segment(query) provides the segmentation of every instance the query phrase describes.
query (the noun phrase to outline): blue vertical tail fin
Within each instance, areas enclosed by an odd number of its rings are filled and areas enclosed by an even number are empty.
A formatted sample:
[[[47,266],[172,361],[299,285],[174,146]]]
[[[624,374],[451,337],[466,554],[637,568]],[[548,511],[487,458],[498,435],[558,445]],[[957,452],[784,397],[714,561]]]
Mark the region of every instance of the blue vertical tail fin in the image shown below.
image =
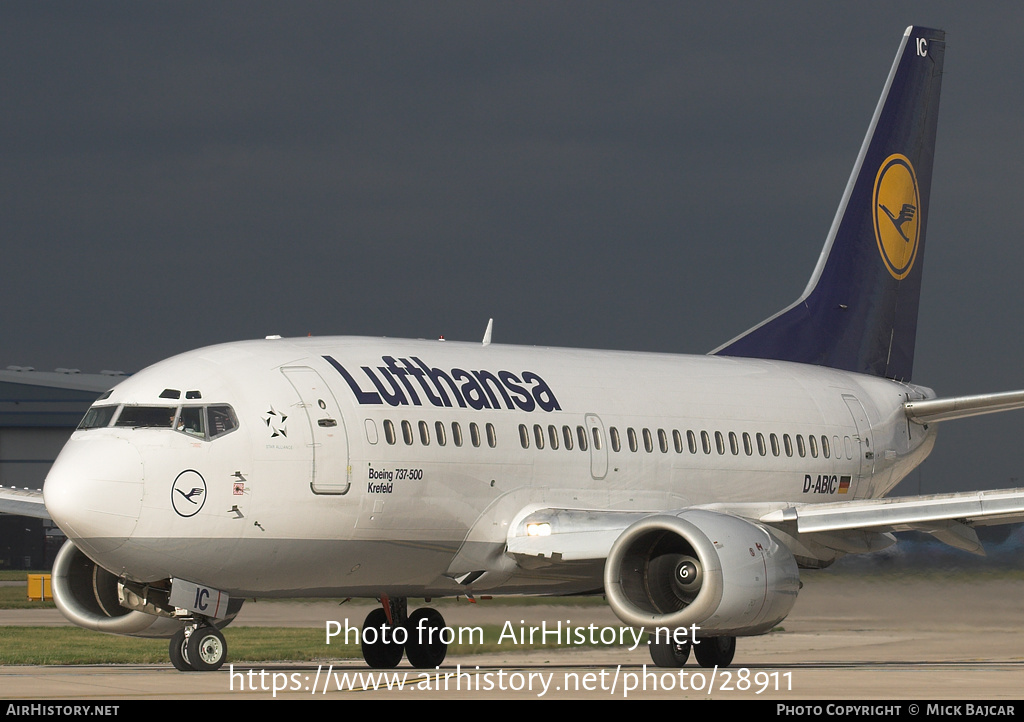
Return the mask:
[[[774,359],[819,365],[895,379],[910,380],[912,372],[945,40],[944,31],[910,26],[905,33],[822,252],[805,292],[796,302],[711,353],[719,355]]]

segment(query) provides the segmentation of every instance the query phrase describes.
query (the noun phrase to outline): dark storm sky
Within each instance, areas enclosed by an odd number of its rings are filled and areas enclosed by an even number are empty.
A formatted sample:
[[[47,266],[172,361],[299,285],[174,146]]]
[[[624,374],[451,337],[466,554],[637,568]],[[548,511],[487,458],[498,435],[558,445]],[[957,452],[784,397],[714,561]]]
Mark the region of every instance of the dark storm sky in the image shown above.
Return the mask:
[[[946,29],[947,47],[914,380],[947,395],[1024,388],[1021,365],[1024,87],[1020,82],[1024,5],[950,3],[482,3],[81,3],[11,2],[0,4],[0,190],[3,273],[0,365],[137,370],[168,355],[207,344],[268,335],[353,334],[478,340],[493,315],[496,342],[701,353],[708,351],[797,298],[812,270],[905,26],[913,23]],[[1018,444],[1024,413],[944,424],[935,456],[900,491],[1024,486]]]

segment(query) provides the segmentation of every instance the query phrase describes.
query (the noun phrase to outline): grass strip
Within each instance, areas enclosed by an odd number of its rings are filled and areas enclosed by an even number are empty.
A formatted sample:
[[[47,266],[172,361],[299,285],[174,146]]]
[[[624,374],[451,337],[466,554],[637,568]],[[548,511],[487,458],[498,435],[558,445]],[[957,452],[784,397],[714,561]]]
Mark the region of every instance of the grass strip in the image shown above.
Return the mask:
[[[103,634],[75,627],[0,627],[0,665],[59,665],[168,663],[168,640],[127,637]],[[310,661],[337,659],[362,659],[359,645],[344,643],[335,638],[330,645],[326,644],[324,630],[315,628],[229,627],[225,632],[229,649],[229,660],[233,662]],[[503,627],[496,625],[482,625],[483,643],[477,643],[478,637],[473,636],[473,643],[455,643],[449,646],[449,654],[471,654],[565,647],[557,644],[514,644],[506,640],[499,644]]]

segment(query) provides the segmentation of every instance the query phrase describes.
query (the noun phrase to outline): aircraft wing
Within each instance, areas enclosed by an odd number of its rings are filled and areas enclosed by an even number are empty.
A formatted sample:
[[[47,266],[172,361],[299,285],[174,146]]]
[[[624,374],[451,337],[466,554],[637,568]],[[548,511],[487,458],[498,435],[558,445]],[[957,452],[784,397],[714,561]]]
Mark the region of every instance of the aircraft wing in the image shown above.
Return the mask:
[[[712,504],[698,508],[740,518],[801,536],[809,535],[824,546],[849,551],[869,551],[886,546],[876,535],[899,531],[917,531],[926,533],[951,546],[978,554],[985,553],[973,527],[1024,522],[1024,488],[812,504]],[[521,564],[538,565],[606,558],[618,537],[633,523],[655,515],[676,515],[682,511],[614,511],[545,508],[526,510],[510,527],[506,550]],[[863,549],[851,549],[849,532],[869,532]],[[832,543],[835,539],[844,540],[840,548]]]
[[[47,519],[51,518],[44,505],[42,492],[38,490],[9,488],[0,487],[0,513]]]
[[[976,553],[985,553],[972,527],[1024,522],[1024,488],[848,501],[830,503],[793,505],[761,515],[757,520],[767,525],[794,524],[799,534],[831,533],[853,530],[867,530],[875,532],[916,531],[927,533],[949,545]]]

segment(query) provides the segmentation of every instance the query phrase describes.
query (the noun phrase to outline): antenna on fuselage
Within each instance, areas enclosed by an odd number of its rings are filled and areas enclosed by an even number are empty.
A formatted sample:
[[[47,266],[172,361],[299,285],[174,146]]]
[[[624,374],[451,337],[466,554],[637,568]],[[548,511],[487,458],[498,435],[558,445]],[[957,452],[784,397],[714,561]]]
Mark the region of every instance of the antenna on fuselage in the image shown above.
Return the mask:
[[[486,347],[491,343],[492,332],[493,326],[493,318],[489,318],[483,338],[482,344]]]

